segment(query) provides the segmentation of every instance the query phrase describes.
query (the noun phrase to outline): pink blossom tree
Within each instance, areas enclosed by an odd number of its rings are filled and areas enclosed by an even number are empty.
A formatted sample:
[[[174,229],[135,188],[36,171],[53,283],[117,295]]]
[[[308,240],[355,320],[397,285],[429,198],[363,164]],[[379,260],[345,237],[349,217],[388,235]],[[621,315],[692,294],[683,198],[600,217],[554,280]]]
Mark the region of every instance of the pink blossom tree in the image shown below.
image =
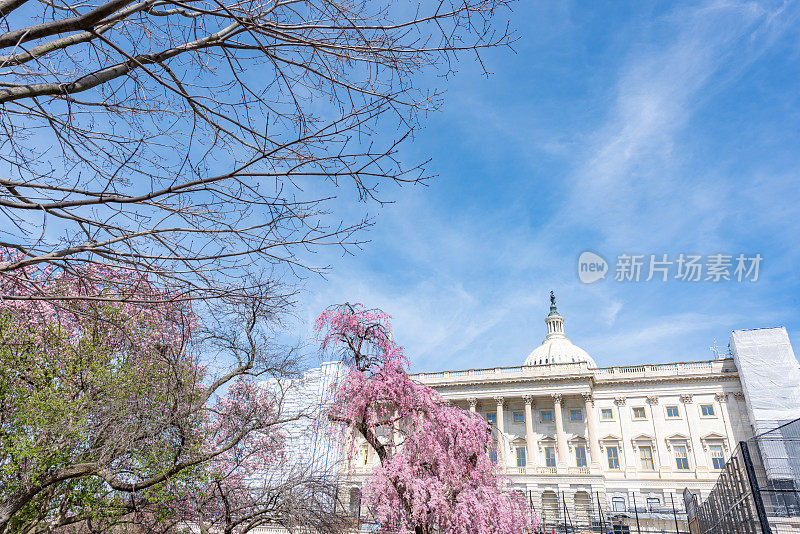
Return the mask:
[[[167,532],[186,522],[222,532],[245,532],[265,523],[310,522],[312,503],[307,494],[323,495],[326,490],[298,472],[258,483],[252,480],[254,473],[271,471],[283,458],[283,425],[299,415],[285,412],[280,393],[258,386],[263,378],[293,376],[297,357],[271,343],[262,323],[275,307],[258,299],[225,314],[217,313],[218,324],[200,323],[187,302],[171,302],[170,295],[155,290],[146,277],[107,267],[89,266],[55,274],[31,265],[21,277],[0,273],[0,293],[18,298],[0,301],[0,534],[66,531],[106,532],[121,524],[142,526],[146,531]],[[129,295],[123,302],[94,298],[107,292]],[[41,290],[54,297],[47,300],[27,299]],[[318,524],[325,523],[325,512],[319,512]]]
[[[434,390],[414,382],[406,372],[408,363],[402,349],[391,339],[390,316],[379,310],[367,309],[359,304],[346,304],[329,307],[318,318],[315,327],[322,351],[332,351],[351,367],[349,373],[338,387],[326,416],[342,423],[349,457],[353,456],[353,442],[362,438],[377,454],[380,464],[366,481],[363,499],[384,532],[427,534],[432,532],[460,534],[522,534],[535,528],[537,521],[521,494],[512,490],[509,480],[501,475],[486,453],[492,440],[489,426],[477,415],[448,403]]]

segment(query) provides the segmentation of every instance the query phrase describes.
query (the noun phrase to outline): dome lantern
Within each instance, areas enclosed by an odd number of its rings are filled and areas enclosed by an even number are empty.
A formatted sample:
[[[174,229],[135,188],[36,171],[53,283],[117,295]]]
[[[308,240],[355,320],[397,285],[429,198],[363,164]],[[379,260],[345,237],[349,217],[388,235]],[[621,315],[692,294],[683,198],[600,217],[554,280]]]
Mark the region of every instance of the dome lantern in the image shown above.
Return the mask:
[[[596,363],[584,350],[574,344],[566,337],[564,329],[564,319],[558,312],[556,305],[554,292],[550,291],[550,312],[545,319],[547,334],[542,344],[531,352],[526,359],[525,365],[542,365],[585,362],[589,368],[597,368]]]
[[[545,322],[547,326],[547,335],[546,339],[562,338],[565,339],[566,337],[564,333],[564,318],[560,316],[557,310],[555,300],[555,296],[553,290],[550,293],[550,299],[551,303],[549,315],[546,317]]]

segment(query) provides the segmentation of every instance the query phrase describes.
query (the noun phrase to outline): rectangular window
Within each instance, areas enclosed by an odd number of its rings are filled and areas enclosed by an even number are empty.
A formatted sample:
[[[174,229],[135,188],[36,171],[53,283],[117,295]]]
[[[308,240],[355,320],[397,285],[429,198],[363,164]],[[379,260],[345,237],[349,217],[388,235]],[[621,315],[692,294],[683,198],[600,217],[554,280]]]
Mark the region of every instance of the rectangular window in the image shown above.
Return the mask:
[[[679,413],[678,406],[667,406],[666,409],[666,413],[668,418],[678,418],[680,417]]]
[[[543,410],[539,413],[541,413],[541,421],[544,422],[552,422],[553,420],[553,415],[552,411],[548,410]]]
[[[654,508],[658,508],[660,505],[660,499],[656,497],[648,497],[646,500],[648,511],[653,512]]]
[[[618,454],[618,450],[617,446],[608,446],[606,448],[608,461],[608,465],[609,469],[614,470],[618,470],[620,467]]]
[[[710,445],[709,448],[711,455],[714,470],[720,470],[724,469],[725,465],[723,447],[720,445]]]
[[[647,471],[654,471],[654,466],[651,446],[640,446],[639,449],[641,464],[641,469]]]
[[[495,448],[491,448],[490,450],[489,448],[489,457],[491,462],[493,463],[497,463],[497,451]]]
[[[516,463],[517,467],[526,467],[526,447],[516,447]]]
[[[614,497],[613,496],[612,501],[613,510],[617,512],[624,512],[626,511],[625,506],[625,499],[622,497]]]
[[[701,415],[705,417],[712,417],[715,415],[714,410],[714,406],[710,404],[705,404],[707,405],[702,405],[700,406],[701,410]]]
[[[513,422],[516,423],[524,423],[524,417],[523,412],[513,412]]]
[[[633,418],[636,419],[645,419],[646,417],[645,408],[643,407],[634,407],[633,410]]]
[[[587,467],[586,448],[583,446],[578,446],[575,448],[576,462],[576,467]]]
[[[602,409],[601,410],[601,418],[604,420],[613,420],[613,410],[610,408],[604,408]]]
[[[487,422],[488,422],[493,425],[496,424],[497,420],[497,414],[495,413],[487,413],[486,418]]]
[[[676,461],[676,468],[679,470],[688,470],[689,466],[687,452],[686,447],[682,445],[674,445],[673,449]]]
[[[582,421],[582,411],[579,409],[572,409],[574,410],[570,410],[570,420],[573,422],[578,422]]]
[[[545,463],[546,467],[556,467],[556,460],[555,451],[554,447],[545,447],[544,452],[545,450]]]

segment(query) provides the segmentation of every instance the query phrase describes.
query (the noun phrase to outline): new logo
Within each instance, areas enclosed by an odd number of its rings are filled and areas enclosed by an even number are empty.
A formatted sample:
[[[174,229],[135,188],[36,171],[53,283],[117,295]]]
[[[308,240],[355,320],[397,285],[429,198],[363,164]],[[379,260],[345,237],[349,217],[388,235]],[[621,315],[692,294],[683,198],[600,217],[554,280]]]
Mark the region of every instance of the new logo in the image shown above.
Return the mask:
[[[608,263],[600,256],[592,252],[586,251],[579,256],[578,263],[578,275],[581,282],[588,284],[593,283],[601,279],[604,279],[608,271]]]

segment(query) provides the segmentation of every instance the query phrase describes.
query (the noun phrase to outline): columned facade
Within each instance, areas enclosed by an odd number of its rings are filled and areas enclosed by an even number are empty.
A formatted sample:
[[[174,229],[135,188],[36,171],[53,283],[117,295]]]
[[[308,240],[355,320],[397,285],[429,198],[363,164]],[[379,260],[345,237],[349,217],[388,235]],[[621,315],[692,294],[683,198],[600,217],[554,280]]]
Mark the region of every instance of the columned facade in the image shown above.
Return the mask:
[[[596,503],[599,497],[602,507],[630,509],[639,498],[638,505],[682,503],[681,492],[687,487],[703,496],[712,487],[720,472],[713,459],[721,454],[726,457],[739,440],[751,438],[737,370],[732,359],[599,368],[591,357],[566,337],[563,319],[553,301],[546,322],[546,337],[520,367],[458,370],[414,375],[415,380],[438,390],[445,398],[484,417],[495,428],[497,461],[518,489],[529,494],[537,510],[556,512],[553,503]]]
[[[497,465],[511,478],[514,488],[527,493],[538,513],[559,515],[558,503],[566,503],[579,516],[590,504],[612,512],[629,513],[633,506],[682,506],[682,491],[687,488],[705,498],[721,472],[721,467],[739,441],[753,437],[748,408],[736,364],[732,358],[629,366],[598,367],[591,357],[566,337],[564,322],[551,296],[550,314],[546,317],[546,334],[543,343],[529,354],[523,366],[458,370],[415,374],[415,381],[438,390],[445,399],[482,417],[492,427]],[[371,465],[359,470],[361,476],[370,473]]]

